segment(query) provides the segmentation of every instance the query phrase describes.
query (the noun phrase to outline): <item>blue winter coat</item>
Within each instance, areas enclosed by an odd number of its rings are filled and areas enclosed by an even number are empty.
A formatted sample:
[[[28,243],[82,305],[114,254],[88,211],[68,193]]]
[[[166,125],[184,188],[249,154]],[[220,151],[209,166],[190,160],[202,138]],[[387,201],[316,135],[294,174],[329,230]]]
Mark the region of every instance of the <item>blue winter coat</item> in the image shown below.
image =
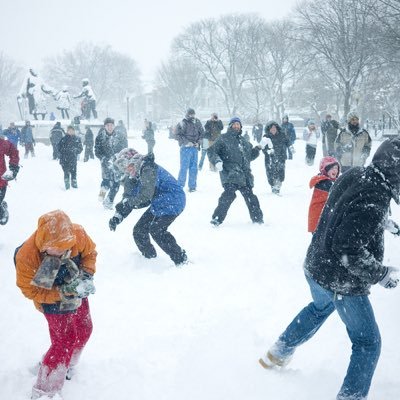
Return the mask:
[[[20,140],[21,135],[19,130],[18,128],[12,129],[9,128],[5,130],[4,129],[3,134],[7,139],[9,141],[16,147],[18,147],[18,143]]]
[[[138,178],[126,177],[124,184],[124,191],[123,200],[116,206],[116,210],[125,218],[133,209],[146,207],[150,205],[150,212],[157,217],[178,215],[184,210],[186,202],[184,191],[177,181],[170,173],[160,166],[155,163],[153,154],[149,154],[144,159]]]

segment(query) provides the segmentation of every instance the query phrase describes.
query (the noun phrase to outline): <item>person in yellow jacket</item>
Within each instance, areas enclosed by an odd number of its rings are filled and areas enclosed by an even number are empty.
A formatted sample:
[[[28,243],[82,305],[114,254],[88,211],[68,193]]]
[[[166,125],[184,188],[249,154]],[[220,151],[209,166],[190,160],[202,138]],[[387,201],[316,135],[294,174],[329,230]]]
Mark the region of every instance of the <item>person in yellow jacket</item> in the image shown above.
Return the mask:
[[[47,321],[51,340],[51,345],[41,362],[36,382],[32,391],[32,399],[38,399],[46,396],[51,397],[60,392],[66,378],[70,379],[72,369],[76,364],[82,351],[92,332],[92,324],[87,296],[94,293],[93,275],[96,269],[96,260],[97,254],[95,245],[82,226],[72,223],[69,217],[61,210],[55,210],[42,215],[38,221],[38,226],[34,233],[15,251],[16,281],[24,296],[33,301],[35,305],[44,315]]]
[[[337,136],[335,143],[335,154],[341,165],[342,173],[353,167],[358,166],[363,167],[366,161],[366,160],[370,154],[371,148],[371,138],[368,132],[364,129],[360,127],[360,118],[356,112],[350,112],[347,117],[347,128],[341,130]]]

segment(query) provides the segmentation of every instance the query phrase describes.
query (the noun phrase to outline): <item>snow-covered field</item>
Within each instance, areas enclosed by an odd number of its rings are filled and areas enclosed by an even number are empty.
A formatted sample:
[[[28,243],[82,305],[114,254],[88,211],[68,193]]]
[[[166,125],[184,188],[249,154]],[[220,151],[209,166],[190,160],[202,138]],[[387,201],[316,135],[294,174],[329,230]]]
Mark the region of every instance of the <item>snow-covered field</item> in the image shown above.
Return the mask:
[[[319,148],[314,168],[304,164],[304,142],[297,140],[294,160],[287,162],[287,176],[282,188],[282,197],[273,196],[265,178],[263,155],[254,161],[255,190],[264,213],[265,225],[252,225],[241,194],[233,204],[223,225],[215,229],[209,222],[222,190],[218,174],[210,172],[206,166],[199,174],[197,193],[187,193],[187,208],[170,228],[178,242],[187,252],[191,263],[179,270],[159,248],[157,259],[147,260],[140,255],[132,239],[132,227],[144,210],[136,210],[113,232],[109,232],[108,221],[113,213],[104,209],[97,199],[100,181],[100,166],[98,160],[78,163],[78,190],[64,191],[61,166],[51,159],[51,148],[41,144],[36,145],[37,158],[21,159],[22,167],[16,182],[11,182],[6,197],[10,213],[9,224],[0,228],[0,297],[2,305],[0,331],[0,400],[28,400],[35,377],[30,371],[48,348],[49,342],[46,320],[16,286],[12,252],[34,231],[40,214],[59,208],[68,213],[73,221],[82,224],[97,244],[98,258],[95,280],[97,291],[90,299],[94,330],[73,380],[66,382],[63,390],[64,400],[293,400],[333,400],[342,382],[350,356],[351,346],[344,327],[335,313],[313,339],[300,348],[286,370],[279,372],[262,370],[257,361],[299,310],[311,300],[302,269],[302,263],[310,238],[306,228],[308,207],[311,194],[308,185],[310,177],[317,173],[321,152]],[[371,299],[383,339],[382,352],[368,399],[377,400],[400,399],[400,381],[399,376],[400,288],[389,292],[378,285],[372,289]],[[176,176],[179,168],[179,152],[177,142],[168,139],[167,131],[156,133],[155,160]],[[400,266],[399,239],[387,234],[385,262],[389,265]],[[130,140],[130,145],[144,152],[146,143],[139,138]],[[400,222],[400,208],[393,203],[393,218]]]

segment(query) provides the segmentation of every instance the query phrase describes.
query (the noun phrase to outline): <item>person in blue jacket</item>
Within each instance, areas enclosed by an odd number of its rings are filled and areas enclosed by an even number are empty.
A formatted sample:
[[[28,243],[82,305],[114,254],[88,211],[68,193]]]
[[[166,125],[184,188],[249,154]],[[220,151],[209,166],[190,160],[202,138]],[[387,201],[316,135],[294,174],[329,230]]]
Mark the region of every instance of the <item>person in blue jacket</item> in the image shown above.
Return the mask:
[[[115,207],[116,212],[109,222],[110,231],[115,231],[117,226],[135,209],[149,207],[135,225],[133,231],[134,240],[139,250],[145,258],[153,258],[157,256],[156,250],[150,240],[150,235],[160,248],[167,253],[177,267],[187,262],[186,252],[178,245],[174,237],[168,230],[173,221],[181,214],[185,207],[186,201],[185,194],[182,187],[170,173],[155,163],[153,152],[145,156],[130,147],[119,152],[114,163],[115,167],[125,174],[123,199]]]
[[[21,134],[18,128],[16,127],[14,122],[11,122],[9,127],[5,130],[3,130],[3,136],[5,136],[9,142],[10,141],[17,149],[18,147],[18,143],[20,142],[21,138]]]

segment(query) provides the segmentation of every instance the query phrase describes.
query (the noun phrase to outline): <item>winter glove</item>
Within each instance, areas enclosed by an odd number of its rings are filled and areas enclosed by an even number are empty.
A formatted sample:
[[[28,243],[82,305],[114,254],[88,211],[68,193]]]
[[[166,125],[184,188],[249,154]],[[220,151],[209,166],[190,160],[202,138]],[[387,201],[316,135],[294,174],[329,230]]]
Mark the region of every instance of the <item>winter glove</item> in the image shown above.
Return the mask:
[[[259,144],[259,145],[263,150],[266,146],[267,147],[271,149],[273,148],[273,145],[271,139],[264,136],[263,136]]]
[[[267,154],[271,156],[274,155],[274,149],[269,149],[265,152],[267,152]]]
[[[96,290],[93,281],[93,276],[85,271],[81,271],[78,277],[68,283],[63,284],[60,288],[60,290],[64,296],[69,297],[87,298],[90,294],[94,294]]]
[[[118,224],[120,224],[122,222],[123,218],[119,213],[116,213],[109,221],[109,227],[111,231],[115,231]]]
[[[389,289],[393,289],[394,288],[398,285],[400,277],[399,276],[399,269],[394,267],[386,267],[386,271],[382,278],[380,279],[379,284],[385,288]]]
[[[1,177],[2,179],[6,181],[10,181],[16,178],[15,177],[15,176],[13,172],[11,171],[6,171]]]
[[[215,169],[219,172],[221,172],[223,169],[223,163],[220,161],[218,161],[215,165]]]
[[[388,219],[386,222],[385,229],[387,230],[394,235],[399,236],[400,236],[400,228],[398,224],[392,220]]]
[[[292,154],[295,154],[295,149],[293,145],[291,145],[290,144],[289,149]]]

